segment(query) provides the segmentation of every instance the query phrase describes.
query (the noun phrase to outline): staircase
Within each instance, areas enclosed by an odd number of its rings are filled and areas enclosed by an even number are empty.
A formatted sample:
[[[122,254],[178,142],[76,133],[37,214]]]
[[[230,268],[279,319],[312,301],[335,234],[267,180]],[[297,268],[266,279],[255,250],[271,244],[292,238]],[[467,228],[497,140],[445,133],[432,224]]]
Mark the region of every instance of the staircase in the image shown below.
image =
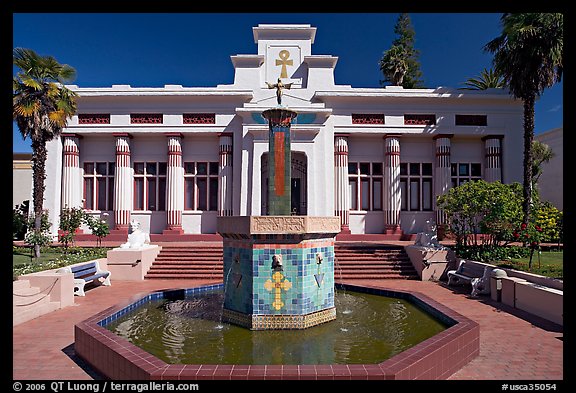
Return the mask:
[[[420,279],[403,247],[379,244],[368,244],[340,243],[336,242],[335,253],[336,258],[334,275],[336,280],[351,279]],[[172,245],[168,243],[163,244],[162,249],[146,275],[145,279],[223,279],[223,255],[221,243],[193,243],[189,245]]]
[[[33,287],[28,280],[18,280],[13,282],[13,326],[17,325],[56,310],[60,308],[60,302],[51,302],[50,299],[49,288],[43,288]]]
[[[166,242],[145,276],[146,279],[222,279],[223,275],[223,252],[221,243],[210,244],[194,243],[190,245],[170,245]]]
[[[354,279],[420,279],[403,247],[399,246],[376,244],[372,245],[368,244],[357,245],[344,243],[336,243],[335,250],[335,255],[336,259],[334,276],[335,280]]]

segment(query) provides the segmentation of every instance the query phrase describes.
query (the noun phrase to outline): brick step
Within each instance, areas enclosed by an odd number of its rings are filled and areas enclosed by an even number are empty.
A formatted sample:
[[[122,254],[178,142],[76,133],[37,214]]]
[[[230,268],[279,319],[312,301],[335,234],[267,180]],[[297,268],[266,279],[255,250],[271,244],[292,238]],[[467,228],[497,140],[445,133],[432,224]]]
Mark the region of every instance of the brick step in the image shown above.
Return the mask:
[[[337,260],[335,262],[335,266],[354,268],[354,267],[364,265],[384,266],[393,265],[399,265],[412,266],[411,261],[401,260],[355,260],[345,261]]]
[[[167,259],[177,259],[202,260],[222,260],[224,256],[220,255],[201,255],[179,254],[157,254],[159,255],[155,258],[158,260]]]
[[[335,254],[338,255],[380,255],[384,256],[393,255],[402,255],[406,253],[402,250],[384,251],[373,251],[369,252],[353,251],[347,251],[335,250]]]
[[[216,268],[212,269],[208,268],[195,266],[190,266],[192,267],[188,267],[176,269],[167,267],[168,268],[149,268],[147,275],[155,274],[168,273],[180,273],[184,274],[189,273],[208,273],[219,274],[221,277],[223,273],[224,275],[224,270],[221,268]]]
[[[335,280],[371,280],[377,279],[382,280],[418,280],[418,275],[414,274],[415,275],[409,274],[400,274],[394,273],[396,274],[361,274],[349,275],[345,274],[341,276],[334,276]]]
[[[385,266],[363,265],[359,265],[354,267],[343,267],[335,266],[335,272],[350,272],[370,270],[379,271],[396,271],[400,270],[407,271],[413,271],[413,267],[406,265],[389,265]]]
[[[359,256],[355,256],[345,257],[338,256],[337,255],[336,260],[344,262],[345,261],[349,262],[360,261],[410,261],[409,257],[405,256],[398,256],[382,258],[374,257]]]
[[[144,278],[149,279],[168,279],[172,280],[177,279],[220,279],[222,278],[211,274],[159,274],[157,275],[147,276]]]
[[[163,245],[161,250],[181,250],[185,251],[194,250],[211,252],[214,251],[222,252],[224,247],[220,246],[177,246]]]
[[[185,259],[180,260],[176,259],[172,260],[160,260],[156,259],[156,260],[153,265],[154,266],[171,265],[208,265],[223,266],[223,265],[222,261],[217,261],[195,260],[183,260]]]

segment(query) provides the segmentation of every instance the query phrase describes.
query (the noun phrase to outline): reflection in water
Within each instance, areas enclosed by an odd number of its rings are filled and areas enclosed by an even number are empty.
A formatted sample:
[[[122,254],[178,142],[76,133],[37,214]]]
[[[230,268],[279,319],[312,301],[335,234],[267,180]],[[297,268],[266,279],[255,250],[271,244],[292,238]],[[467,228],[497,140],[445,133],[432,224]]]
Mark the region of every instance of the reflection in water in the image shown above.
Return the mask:
[[[304,330],[282,330],[254,331],[221,322],[223,296],[222,291],[213,291],[180,299],[151,301],[114,321],[107,328],[138,346],[169,363],[200,364],[343,364],[378,363],[432,336],[445,329],[441,322],[405,300],[351,292],[336,292],[335,303],[337,314],[336,320]]]

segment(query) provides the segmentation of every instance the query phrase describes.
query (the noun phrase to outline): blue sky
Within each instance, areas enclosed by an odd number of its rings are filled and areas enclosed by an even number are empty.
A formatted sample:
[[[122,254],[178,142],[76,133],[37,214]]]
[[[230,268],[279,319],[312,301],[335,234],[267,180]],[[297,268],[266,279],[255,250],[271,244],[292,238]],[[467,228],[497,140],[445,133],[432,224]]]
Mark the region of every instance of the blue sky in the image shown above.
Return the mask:
[[[84,87],[98,87],[125,84],[142,87],[160,87],[166,84],[179,84],[189,87],[212,87],[233,82],[233,67],[229,56],[237,54],[254,54],[258,51],[253,39],[252,28],[258,24],[287,23],[309,24],[317,28],[316,38],[312,48],[312,53],[339,56],[335,72],[336,84],[349,84],[353,87],[380,87],[379,82],[382,76],[378,68],[378,61],[395,38],[394,27],[398,13],[303,13],[297,14],[237,13],[167,14],[148,13],[100,14],[94,13],[72,14],[13,14],[13,47],[30,48],[42,55],[52,55],[60,62],[73,66],[77,71],[77,79],[72,83]],[[501,33],[500,13],[411,13],[411,18],[416,33],[415,46],[420,52],[421,69],[426,87],[461,87],[466,79],[477,76],[483,68],[491,66],[492,55],[483,51],[483,46]],[[535,133],[563,126],[563,82],[544,92],[536,104]],[[15,124],[13,130],[13,152],[31,152],[29,139],[24,142]]]

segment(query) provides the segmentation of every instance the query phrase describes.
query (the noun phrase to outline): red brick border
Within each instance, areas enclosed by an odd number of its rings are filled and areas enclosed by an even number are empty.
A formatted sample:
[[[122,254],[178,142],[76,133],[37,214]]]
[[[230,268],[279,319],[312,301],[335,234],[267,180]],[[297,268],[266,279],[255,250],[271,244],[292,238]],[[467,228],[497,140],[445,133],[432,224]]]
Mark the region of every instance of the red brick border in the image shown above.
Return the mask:
[[[311,380],[353,380],[360,379],[369,380],[418,379],[427,380],[447,378],[477,356],[480,348],[480,328],[478,324],[421,293],[376,287],[347,285],[348,289],[366,292],[389,292],[405,298],[411,297],[456,323],[442,332],[379,364],[333,365],[196,365],[168,364],[97,324],[118,311],[143,298],[138,296],[103,311],[75,325],[75,350],[78,355],[89,363],[99,372],[111,379],[120,380],[132,379],[143,380],[253,380],[261,379],[272,380],[284,379]]]

